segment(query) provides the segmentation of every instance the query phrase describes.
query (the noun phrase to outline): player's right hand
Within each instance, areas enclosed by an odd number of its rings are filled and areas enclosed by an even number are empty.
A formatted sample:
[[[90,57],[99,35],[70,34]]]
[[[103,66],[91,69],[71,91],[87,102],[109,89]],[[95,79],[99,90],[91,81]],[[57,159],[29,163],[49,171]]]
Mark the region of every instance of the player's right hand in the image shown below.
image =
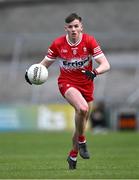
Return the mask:
[[[93,71],[87,70],[82,70],[82,74],[83,72],[88,78],[89,79],[93,81],[96,76],[97,76],[98,72],[94,69]]]
[[[30,84],[31,86],[32,84],[29,79],[28,76],[28,71],[26,69],[25,78],[26,82]]]

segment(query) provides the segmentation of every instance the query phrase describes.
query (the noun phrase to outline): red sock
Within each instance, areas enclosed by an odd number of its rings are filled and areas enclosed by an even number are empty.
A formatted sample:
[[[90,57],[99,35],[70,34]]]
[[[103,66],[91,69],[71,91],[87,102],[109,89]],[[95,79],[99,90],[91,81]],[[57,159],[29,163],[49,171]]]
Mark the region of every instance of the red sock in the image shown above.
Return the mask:
[[[85,143],[86,141],[86,140],[85,136],[81,135],[78,137],[78,142],[81,143]]]
[[[70,157],[75,158],[77,157],[78,153],[79,152],[75,150],[71,150],[69,154]]]

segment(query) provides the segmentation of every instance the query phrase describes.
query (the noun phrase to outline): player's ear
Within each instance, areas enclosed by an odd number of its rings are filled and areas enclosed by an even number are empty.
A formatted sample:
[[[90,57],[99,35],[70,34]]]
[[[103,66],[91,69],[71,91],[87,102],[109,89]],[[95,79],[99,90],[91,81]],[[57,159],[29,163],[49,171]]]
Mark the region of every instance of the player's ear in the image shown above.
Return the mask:
[[[66,32],[67,30],[67,26],[65,24],[64,29]]]
[[[81,22],[81,30],[83,33],[83,24]]]

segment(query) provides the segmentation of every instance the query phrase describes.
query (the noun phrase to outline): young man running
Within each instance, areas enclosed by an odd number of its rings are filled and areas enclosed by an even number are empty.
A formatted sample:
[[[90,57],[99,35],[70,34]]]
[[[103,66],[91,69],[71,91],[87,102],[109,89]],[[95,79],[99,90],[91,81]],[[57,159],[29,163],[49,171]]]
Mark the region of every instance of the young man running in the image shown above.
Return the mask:
[[[54,62],[58,59],[59,60],[60,74],[58,78],[58,83],[59,89],[64,98],[72,105],[75,110],[75,130],[72,139],[73,144],[71,149],[68,155],[67,161],[70,169],[76,169],[77,158],[78,152],[83,159],[89,159],[90,157],[87,147],[85,132],[87,121],[89,117],[92,107],[94,86],[93,79],[97,76],[104,73],[110,69],[110,65],[100,47],[94,37],[88,34],[83,33],[83,29],[82,18],[75,13],[71,13],[68,17],[65,18],[65,27],[66,35],[64,35],[55,39],[50,46],[46,55],[40,63],[47,67],[47,68]],[[95,70],[92,66],[92,61],[94,60],[97,62],[98,66]],[[27,72],[26,74],[26,79],[28,82]]]

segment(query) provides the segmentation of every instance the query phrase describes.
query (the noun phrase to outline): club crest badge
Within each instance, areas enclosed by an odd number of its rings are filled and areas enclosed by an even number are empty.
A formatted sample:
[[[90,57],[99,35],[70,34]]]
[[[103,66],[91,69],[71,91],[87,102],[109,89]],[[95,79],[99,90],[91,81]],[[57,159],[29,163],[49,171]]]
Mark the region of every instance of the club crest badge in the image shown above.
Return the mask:
[[[73,49],[73,55],[76,55],[77,54],[77,50],[75,49]]]
[[[87,52],[87,48],[85,47],[83,47],[83,51],[86,52]]]

